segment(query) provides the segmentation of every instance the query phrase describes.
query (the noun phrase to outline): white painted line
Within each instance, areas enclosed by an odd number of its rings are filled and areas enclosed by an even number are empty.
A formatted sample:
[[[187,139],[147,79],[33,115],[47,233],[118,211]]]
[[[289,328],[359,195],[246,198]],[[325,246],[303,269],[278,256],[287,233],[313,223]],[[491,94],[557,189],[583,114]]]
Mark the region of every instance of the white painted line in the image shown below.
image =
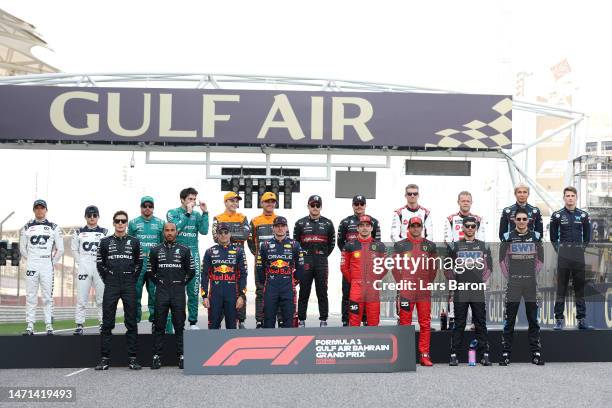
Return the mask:
[[[66,375],[65,377],[69,377],[80,373],[85,371],[89,369],[90,368],[84,368],[79,370]]]

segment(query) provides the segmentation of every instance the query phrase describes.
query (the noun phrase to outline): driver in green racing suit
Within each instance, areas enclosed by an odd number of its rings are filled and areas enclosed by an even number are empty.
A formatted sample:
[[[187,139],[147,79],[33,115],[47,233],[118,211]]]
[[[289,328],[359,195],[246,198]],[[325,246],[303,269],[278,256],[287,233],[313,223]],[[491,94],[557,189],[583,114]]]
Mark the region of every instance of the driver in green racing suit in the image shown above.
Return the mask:
[[[201,260],[199,256],[198,241],[198,234],[207,235],[209,226],[209,217],[206,204],[202,202],[199,204],[202,214],[193,210],[196,204],[196,200],[198,193],[194,188],[189,187],[184,189],[180,192],[181,206],[175,209],[169,210],[167,214],[167,220],[175,224],[177,228],[177,242],[190,248],[192,257],[194,261],[196,269],[195,277],[186,286],[187,296],[188,320],[190,324],[190,329],[200,329],[197,325],[199,300],[200,296]]]

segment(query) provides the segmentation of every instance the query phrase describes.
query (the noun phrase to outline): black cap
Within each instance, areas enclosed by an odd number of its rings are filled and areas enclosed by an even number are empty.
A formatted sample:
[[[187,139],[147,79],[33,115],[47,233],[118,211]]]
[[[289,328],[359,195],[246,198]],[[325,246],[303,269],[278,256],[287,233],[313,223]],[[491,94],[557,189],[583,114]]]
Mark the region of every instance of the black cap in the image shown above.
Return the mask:
[[[226,223],[219,223],[217,227],[217,231],[226,230],[226,231],[230,231],[229,225]]]
[[[85,212],[85,216],[89,215],[90,214],[95,214],[99,215],[99,211],[97,206],[93,205],[89,205],[91,206],[86,207]]]
[[[478,223],[476,218],[472,216],[467,216],[463,218],[463,224],[469,223],[473,223],[478,225]]]
[[[322,204],[322,198],[318,195],[311,195],[308,199],[308,204],[313,203],[319,203],[321,206]]]
[[[45,200],[40,199],[36,199],[33,204],[33,208],[35,208],[37,206],[42,206],[46,209],[47,208],[47,204]]]
[[[352,200],[353,204],[361,203],[365,204],[366,202],[366,197],[362,195],[355,195]]]
[[[278,216],[274,219],[273,224],[274,225],[287,225],[287,221],[285,217],[279,216]]]

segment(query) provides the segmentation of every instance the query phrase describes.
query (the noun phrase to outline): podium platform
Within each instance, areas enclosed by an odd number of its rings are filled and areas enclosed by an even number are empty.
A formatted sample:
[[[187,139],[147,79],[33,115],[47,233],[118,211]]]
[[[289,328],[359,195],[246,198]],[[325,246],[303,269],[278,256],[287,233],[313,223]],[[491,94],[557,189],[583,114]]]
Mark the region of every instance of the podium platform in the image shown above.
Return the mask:
[[[100,359],[100,339],[98,334],[78,336],[67,334],[51,336],[42,335],[28,336],[0,336],[0,348],[2,355],[0,362],[0,369],[19,368],[79,368],[95,366]],[[543,357],[546,362],[612,362],[612,330],[603,330],[581,331],[568,329],[563,331],[542,330],[541,335]],[[449,361],[450,331],[433,331],[431,338],[431,356],[434,363],[445,364]],[[514,337],[512,362],[530,362],[530,355],[526,330],[517,330]],[[113,366],[127,366],[127,356],[125,335],[119,334],[113,336],[111,362]],[[139,362],[145,366],[149,366],[152,358],[152,334],[140,334],[139,339],[139,349],[138,356]],[[491,358],[493,362],[499,361],[501,353],[501,330],[489,330],[489,337]],[[168,366],[176,364],[174,335],[167,335],[163,357],[164,366]],[[459,352],[460,362],[467,362],[467,350],[469,342],[474,338],[474,331],[465,330],[463,350]],[[276,335],[284,329],[274,329]],[[414,344],[418,344],[418,333]],[[273,329],[261,329],[268,331]]]

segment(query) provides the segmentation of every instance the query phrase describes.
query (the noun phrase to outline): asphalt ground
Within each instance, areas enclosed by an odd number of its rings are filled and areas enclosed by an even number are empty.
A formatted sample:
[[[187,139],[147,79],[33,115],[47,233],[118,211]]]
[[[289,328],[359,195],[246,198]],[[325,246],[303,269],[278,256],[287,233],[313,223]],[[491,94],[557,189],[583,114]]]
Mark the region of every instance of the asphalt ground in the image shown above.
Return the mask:
[[[609,407],[612,396],[610,381],[612,377],[612,363],[551,363],[542,367],[526,364],[516,364],[506,367],[479,367],[437,365],[430,368],[418,367],[416,372],[379,374],[313,374],[226,376],[188,376],[175,367],[164,367],[159,370],[144,369],[133,372],[126,368],[115,368],[102,372],[86,369],[0,370],[0,385],[7,387],[76,387],[76,403],[46,403],[42,406],[117,407],[162,407],[199,406],[284,407],[288,406],[377,407],[383,406],[456,407]],[[0,406],[41,406],[30,402],[26,403],[0,403]]]

